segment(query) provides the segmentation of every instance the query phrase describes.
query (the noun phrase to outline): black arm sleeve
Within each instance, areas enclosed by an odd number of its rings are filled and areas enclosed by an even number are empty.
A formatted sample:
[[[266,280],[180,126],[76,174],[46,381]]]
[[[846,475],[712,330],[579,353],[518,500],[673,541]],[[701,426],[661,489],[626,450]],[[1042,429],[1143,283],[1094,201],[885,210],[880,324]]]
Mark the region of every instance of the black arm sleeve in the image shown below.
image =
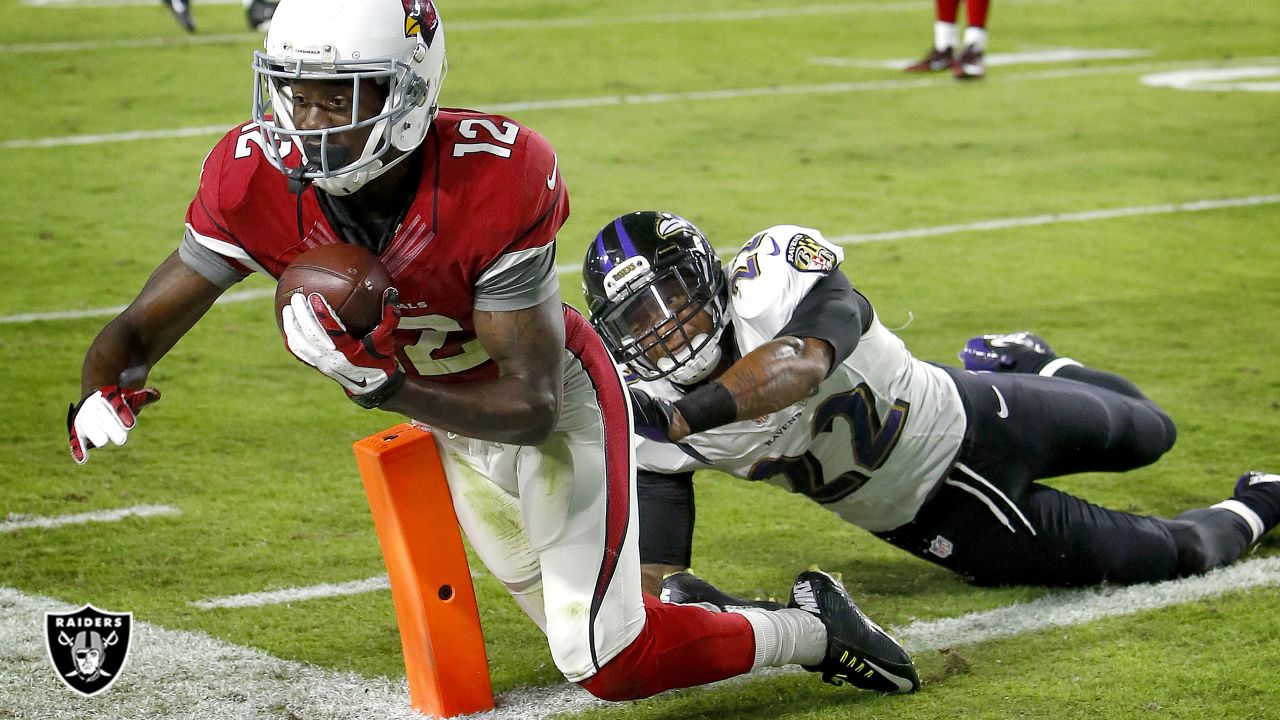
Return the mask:
[[[691,563],[692,538],[695,516],[694,495],[691,472],[666,475],[637,469],[637,487],[639,522],[639,548],[641,564],[665,564],[689,567]]]
[[[817,338],[825,341],[834,349],[831,371],[853,352],[861,335],[870,327],[873,315],[870,303],[862,294],[855,291],[844,274],[838,270],[834,270],[815,284],[797,306],[790,321],[774,337],[787,336]]]

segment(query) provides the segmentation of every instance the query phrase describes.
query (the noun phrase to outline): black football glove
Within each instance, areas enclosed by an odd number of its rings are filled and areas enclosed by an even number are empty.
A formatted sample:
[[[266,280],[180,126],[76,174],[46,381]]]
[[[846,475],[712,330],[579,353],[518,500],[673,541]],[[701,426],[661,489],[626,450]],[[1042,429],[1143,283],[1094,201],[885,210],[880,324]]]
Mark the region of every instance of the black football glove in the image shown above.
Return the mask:
[[[633,387],[629,388],[634,419],[634,428],[636,433],[648,439],[670,444],[669,432],[670,426],[677,411],[672,403],[666,399],[655,397]]]

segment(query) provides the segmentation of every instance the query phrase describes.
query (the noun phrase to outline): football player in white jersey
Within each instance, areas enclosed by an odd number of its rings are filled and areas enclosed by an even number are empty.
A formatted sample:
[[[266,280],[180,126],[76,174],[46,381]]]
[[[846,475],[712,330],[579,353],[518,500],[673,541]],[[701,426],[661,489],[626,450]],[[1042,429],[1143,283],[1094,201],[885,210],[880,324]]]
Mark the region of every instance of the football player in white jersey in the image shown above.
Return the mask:
[[[880,321],[871,304],[838,269],[844,252],[814,229],[782,224],[755,234],[724,270],[707,239],[689,221],[665,212],[636,212],[617,218],[602,229],[588,249],[582,277],[592,322],[615,357],[628,370],[638,442],[641,553],[648,588],[689,565],[694,511],[692,472],[707,467],[805,494],[845,519],[912,553],[952,570],[975,584],[1076,585],[1148,582],[1195,574],[1232,562],[1280,520],[1280,475],[1248,473],[1239,479],[1233,498],[1167,519],[1106,510],[1037,481],[1085,471],[1123,471],[1152,463],[1173,445],[1177,430],[1168,416],[1128,380],[1056,355],[1042,339],[1028,333],[975,337],[961,353],[965,370],[917,360]],[[676,599],[717,592],[689,574],[672,575],[663,591]]]

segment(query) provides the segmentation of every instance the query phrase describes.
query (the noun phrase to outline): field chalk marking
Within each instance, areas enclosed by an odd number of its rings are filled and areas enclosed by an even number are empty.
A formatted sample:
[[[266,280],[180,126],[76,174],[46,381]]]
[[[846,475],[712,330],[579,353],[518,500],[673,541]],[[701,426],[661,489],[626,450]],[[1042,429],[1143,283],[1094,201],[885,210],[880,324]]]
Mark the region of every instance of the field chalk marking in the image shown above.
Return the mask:
[[[852,234],[827,237],[830,241],[846,245],[948,235],[969,232],[987,231],[1075,222],[1085,222],[1137,216],[1206,211],[1229,208],[1265,205],[1280,203],[1280,195],[1259,195],[1245,197],[1202,200],[1187,202],[999,219],[874,233]],[[112,317],[120,313],[125,306],[0,316],[0,325],[69,320],[100,317]],[[218,304],[246,302],[271,296],[275,289],[258,288],[227,293],[218,300]],[[582,271],[579,265],[566,263],[557,265],[558,275],[573,275]],[[718,253],[725,256],[735,253],[738,248],[717,248]]]
[[[0,706],[15,710],[18,717],[71,720],[89,716],[157,720],[279,717],[281,708],[313,720],[376,716],[390,720],[421,720],[422,716],[409,709],[405,682],[367,678],[279,659],[194,632],[170,630],[135,620],[133,647],[123,675],[109,693],[90,699],[75,697],[60,686],[46,658],[42,636],[43,612],[74,610],[74,606],[0,587],[0,646],[7,649],[0,676]],[[1202,576],[1148,585],[1052,592],[1036,600],[952,618],[916,622],[895,630],[897,636],[912,653],[990,641],[1198,601],[1236,591],[1280,585],[1280,556],[1246,561]],[[572,684],[500,693],[495,710],[468,716],[477,720],[538,720],[606,705]],[[795,672],[799,669],[775,669],[730,681]],[[129,608],[106,608],[119,613]]]
[[[166,505],[139,505],[130,507],[49,517],[33,516],[11,513],[0,524],[0,533],[8,533],[32,528],[53,529],[65,526],[101,522],[116,522],[132,517],[144,518],[148,517],[181,515],[181,509]]]

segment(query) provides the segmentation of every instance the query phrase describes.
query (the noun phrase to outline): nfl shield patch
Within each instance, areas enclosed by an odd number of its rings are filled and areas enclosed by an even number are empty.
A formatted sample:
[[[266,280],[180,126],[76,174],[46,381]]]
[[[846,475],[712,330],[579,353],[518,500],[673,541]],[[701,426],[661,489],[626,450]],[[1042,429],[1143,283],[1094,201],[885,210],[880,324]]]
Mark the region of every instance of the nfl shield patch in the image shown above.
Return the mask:
[[[132,623],[132,613],[112,613],[99,610],[91,605],[86,605],[78,610],[68,613],[45,612],[45,636],[48,655],[60,679],[72,690],[85,696],[93,696],[106,690],[116,681],[128,657]]]
[[[950,556],[954,549],[952,542],[939,534],[931,543],[928,551],[938,557],[944,559]]]

